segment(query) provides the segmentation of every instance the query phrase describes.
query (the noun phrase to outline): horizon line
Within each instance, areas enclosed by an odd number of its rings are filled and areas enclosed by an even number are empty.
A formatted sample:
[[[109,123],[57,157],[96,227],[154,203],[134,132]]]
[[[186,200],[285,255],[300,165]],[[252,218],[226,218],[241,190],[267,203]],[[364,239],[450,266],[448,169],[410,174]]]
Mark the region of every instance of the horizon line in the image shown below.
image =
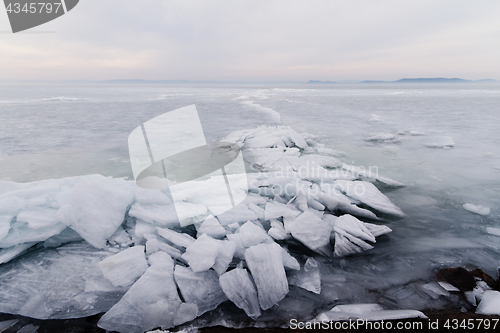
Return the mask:
[[[193,83],[198,84],[261,84],[265,83],[270,84],[354,84],[372,84],[395,83],[500,83],[499,80],[490,78],[473,80],[458,78],[432,77],[433,78],[410,78],[406,77],[398,80],[339,80],[335,81],[327,80],[316,80],[312,79],[307,81],[291,80],[199,80],[177,79],[108,79],[102,80],[80,79],[0,79],[0,82],[50,82],[54,83],[59,82],[86,83],[120,83],[124,84],[141,83],[162,84],[160,83],[171,84]]]

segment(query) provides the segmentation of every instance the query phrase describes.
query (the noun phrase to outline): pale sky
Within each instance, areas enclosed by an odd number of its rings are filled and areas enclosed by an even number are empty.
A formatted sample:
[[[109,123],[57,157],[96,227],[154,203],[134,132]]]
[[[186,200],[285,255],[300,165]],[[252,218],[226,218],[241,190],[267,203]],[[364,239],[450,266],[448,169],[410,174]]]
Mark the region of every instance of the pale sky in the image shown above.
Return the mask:
[[[250,81],[368,80],[395,80],[405,77],[458,77],[466,79],[500,78],[500,0],[469,1],[455,0],[364,0],[203,0],[81,0],[74,9],[56,20],[31,29],[26,33],[12,34],[5,9],[0,7],[0,79],[73,80],[101,80],[116,79]]]

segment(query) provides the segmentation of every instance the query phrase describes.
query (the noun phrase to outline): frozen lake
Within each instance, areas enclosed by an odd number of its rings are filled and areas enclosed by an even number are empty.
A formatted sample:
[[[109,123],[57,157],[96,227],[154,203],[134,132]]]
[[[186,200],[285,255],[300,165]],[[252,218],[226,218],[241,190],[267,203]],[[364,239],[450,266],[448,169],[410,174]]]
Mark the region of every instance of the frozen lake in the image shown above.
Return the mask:
[[[496,278],[496,269],[500,264],[500,237],[487,233],[487,228],[500,228],[500,92],[500,85],[459,84],[449,85],[370,84],[332,85],[253,85],[245,84],[217,85],[185,84],[181,85],[88,83],[52,84],[2,84],[0,91],[0,180],[27,182],[92,174],[133,179],[128,152],[127,139],[130,132],[145,121],[172,110],[192,104],[196,105],[207,140],[218,140],[235,130],[250,129],[263,125],[285,125],[298,132],[314,134],[325,147],[342,152],[337,159],[348,164],[377,170],[379,174],[403,183],[407,187],[383,192],[407,215],[401,219],[390,219],[385,222],[393,231],[380,239],[372,250],[340,259],[320,258],[324,294],[318,299],[304,297],[300,302],[307,307],[336,300],[363,303],[377,302],[390,307],[423,309],[444,307],[449,304],[440,299],[429,300],[419,290],[418,281],[430,281],[434,270],[445,267],[476,266]],[[490,208],[489,215],[479,215],[463,208],[466,203]],[[277,116],[281,116],[281,123],[277,123]]]

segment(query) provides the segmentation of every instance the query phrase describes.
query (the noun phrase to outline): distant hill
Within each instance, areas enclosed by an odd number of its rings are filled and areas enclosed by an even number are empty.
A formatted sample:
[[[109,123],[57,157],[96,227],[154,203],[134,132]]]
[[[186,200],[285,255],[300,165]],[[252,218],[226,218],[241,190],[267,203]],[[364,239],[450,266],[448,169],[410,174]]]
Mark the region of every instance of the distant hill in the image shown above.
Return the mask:
[[[330,81],[323,81],[311,80],[306,83],[308,84],[334,84],[338,82]]]
[[[499,82],[492,79],[472,80],[468,80],[457,78],[404,78],[399,80],[393,81],[380,81],[368,80],[360,82],[361,83],[371,84],[372,83],[488,83]]]
[[[366,80],[358,83],[367,83],[369,84],[374,83],[386,83],[390,81],[386,81],[370,80]]]
[[[404,78],[393,82],[400,83],[461,83],[472,82],[474,81],[468,80],[466,80],[458,78]]]
[[[115,80],[110,80],[100,81],[103,83],[127,84],[174,84],[189,83],[189,81],[187,80],[152,80],[132,79],[117,79]]]

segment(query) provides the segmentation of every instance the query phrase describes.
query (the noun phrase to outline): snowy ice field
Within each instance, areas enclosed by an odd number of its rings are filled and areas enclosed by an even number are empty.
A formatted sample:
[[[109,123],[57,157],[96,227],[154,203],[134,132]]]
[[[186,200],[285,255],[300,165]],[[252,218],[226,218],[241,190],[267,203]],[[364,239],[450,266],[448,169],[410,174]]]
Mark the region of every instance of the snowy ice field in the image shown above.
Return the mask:
[[[3,85],[0,93],[0,248],[0,298],[0,312],[20,314],[36,318],[70,318],[104,312],[102,328],[138,331],[187,323],[198,325],[284,325],[289,318],[309,319],[337,304],[379,303],[385,310],[443,308],[461,305],[460,300],[433,284],[433,271],[443,267],[476,266],[496,278],[500,259],[500,161],[498,125],[500,118],[500,86],[496,85],[235,85],[77,84],[32,84]],[[172,233],[176,223],[161,210],[170,200],[159,193],[149,195],[134,186],[126,139],[133,129],[157,115],[195,103],[208,141],[223,140],[240,143],[247,160],[258,164],[260,173],[250,173],[248,178],[257,177],[258,191],[250,185],[250,195],[245,207],[215,221],[197,222],[189,237]],[[319,172],[299,176],[302,182],[320,183],[321,171],[338,171],[312,195],[298,191],[278,197],[261,190],[271,183],[294,183],[289,179],[262,175],[276,167],[300,167],[309,160]],[[170,280],[160,297],[147,286]],[[362,195],[349,190],[348,184],[362,184],[365,191]],[[264,278],[274,271],[276,285],[269,285]],[[284,256],[275,240],[293,255]],[[246,286],[239,295],[235,281]],[[223,302],[229,298],[241,311]],[[196,285],[201,275],[208,285]],[[123,322],[124,314],[136,324]],[[176,284],[184,299],[177,296]]]

